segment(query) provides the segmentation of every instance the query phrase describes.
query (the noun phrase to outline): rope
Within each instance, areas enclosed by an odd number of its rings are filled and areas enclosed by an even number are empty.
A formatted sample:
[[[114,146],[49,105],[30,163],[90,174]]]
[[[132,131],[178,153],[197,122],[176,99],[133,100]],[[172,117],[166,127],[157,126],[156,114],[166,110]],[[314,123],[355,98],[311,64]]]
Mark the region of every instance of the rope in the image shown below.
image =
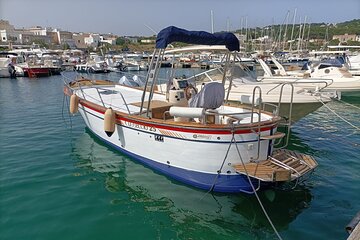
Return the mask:
[[[342,117],[333,110],[326,105],[320,98],[319,101],[320,102],[330,111],[335,115],[348,124],[357,130],[359,130],[360,132],[360,127],[356,126],[344,118]]]
[[[346,105],[356,108],[360,110],[360,107],[346,102],[339,99],[335,99],[338,101]]]
[[[242,158],[237,144],[235,140],[235,146],[237,150],[239,156],[243,166],[248,180],[251,186],[259,204],[268,221],[273,229],[278,238],[278,239],[282,240],[282,238],[276,229],[274,225],[264,207],[260,199],[254,186],[252,182],[245,166],[245,164]],[[234,130],[232,133],[234,139]]]
[[[72,121],[70,112],[68,112],[69,114],[67,115],[69,115],[70,129],[72,129]],[[65,93],[64,96],[67,104],[67,108],[69,111],[69,105],[70,105],[68,100],[69,99],[65,97]]]
[[[227,158],[228,154],[230,150],[230,148],[233,142],[234,139],[235,141],[234,135],[234,133],[230,143],[225,155],[224,159],[223,160],[219,170],[217,171],[217,175],[215,177],[210,189],[208,190],[200,200],[200,201],[204,199],[205,196],[209,193],[213,191],[216,184],[218,178],[224,165]]]
[[[66,98],[65,100],[66,96],[64,92],[63,96],[62,107],[62,117],[63,121],[66,125],[67,128],[67,123],[64,116],[64,105]]]
[[[261,208],[265,215],[267,219],[274,231],[278,238],[278,239],[282,240],[281,236],[280,235],[276,229],[270,218],[265,209],[257,193],[257,191],[254,186],[247,171],[239,150],[236,142],[235,137],[234,125],[232,125],[232,131],[231,129],[232,137],[232,138],[228,148],[225,155],[224,160],[223,160],[220,168],[217,172],[217,174],[214,179],[214,181],[210,189],[204,195],[201,199],[202,201],[204,197],[214,189],[216,182],[219,176],[224,165],[226,159],[230,150],[231,145],[234,143],[241,161],[246,173],[246,175],[254,193],[261,207]]]

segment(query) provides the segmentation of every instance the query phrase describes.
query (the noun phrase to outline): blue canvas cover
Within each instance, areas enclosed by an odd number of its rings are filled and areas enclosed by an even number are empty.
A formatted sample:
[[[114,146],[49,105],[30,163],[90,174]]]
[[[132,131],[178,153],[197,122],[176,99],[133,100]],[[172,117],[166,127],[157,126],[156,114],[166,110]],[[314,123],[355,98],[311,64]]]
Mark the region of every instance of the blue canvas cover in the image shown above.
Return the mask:
[[[239,41],[234,34],[229,32],[223,33],[217,33],[213,34],[203,31],[188,31],[184,29],[178,28],[174,26],[170,26],[165,28],[158,33],[156,41],[156,48],[161,49],[166,49],[167,45],[173,42],[180,42],[192,44],[211,45],[225,45],[229,51],[239,51]]]

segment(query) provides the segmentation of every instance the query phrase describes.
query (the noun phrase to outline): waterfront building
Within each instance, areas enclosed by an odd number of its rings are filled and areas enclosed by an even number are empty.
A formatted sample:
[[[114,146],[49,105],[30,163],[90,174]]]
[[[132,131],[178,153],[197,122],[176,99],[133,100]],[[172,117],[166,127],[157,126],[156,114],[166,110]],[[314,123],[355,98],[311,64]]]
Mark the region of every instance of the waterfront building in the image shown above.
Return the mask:
[[[341,35],[333,35],[333,40],[337,40],[335,39],[339,40],[340,43],[342,43],[346,42],[350,40],[351,41],[357,41],[356,38],[357,40],[357,36],[354,34],[346,34],[348,33]]]

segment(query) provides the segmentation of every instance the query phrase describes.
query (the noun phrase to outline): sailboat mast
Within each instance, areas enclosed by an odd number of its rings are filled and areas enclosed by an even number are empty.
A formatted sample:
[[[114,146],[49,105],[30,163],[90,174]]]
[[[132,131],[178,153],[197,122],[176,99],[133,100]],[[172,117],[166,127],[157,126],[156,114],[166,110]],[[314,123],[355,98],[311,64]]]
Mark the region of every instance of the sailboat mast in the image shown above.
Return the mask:
[[[299,22],[299,27],[300,25],[299,30],[299,34],[297,39],[298,39],[297,51],[299,52],[300,48],[301,37],[302,33],[302,18],[300,15]]]
[[[212,9],[210,13],[211,17],[210,15],[211,19],[211,32],[213,35],[214,31],[214,22],[213,11]]]
[[[289,10],[287,11],[286,22],[285,29],[283,39],[283,51],[286,47],[286,43],[287,39],[286,40],[287,34],[288,20],[290,15],[290,11]]]
[[[289,50],[291,51],[292,49],[293,36],[294,32],[296,17],[297,8],[295,8],[294,12],[293,21],[293,25],[291,34],[291,38]]]
[[[302,31],[303,31],[302,34],[300,48],[302,50],[303,43],[305,35],[305,31],[307,20],[307,16],[305,16],[304,23],[304,27]]]
[[[309,20],[308,32],[307,36],[306,49],[308,49],[308,44],[310,39],[309,39],[311,24]]]

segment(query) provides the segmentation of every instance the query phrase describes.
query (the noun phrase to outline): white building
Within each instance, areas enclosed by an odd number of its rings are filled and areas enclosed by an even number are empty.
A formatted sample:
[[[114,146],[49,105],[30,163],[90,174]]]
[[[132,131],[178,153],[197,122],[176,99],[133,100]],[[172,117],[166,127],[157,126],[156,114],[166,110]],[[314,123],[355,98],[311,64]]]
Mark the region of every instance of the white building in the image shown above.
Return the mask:
[[[46,36],[47,34],[47,29],[45,28],[43,29],[42,27],[38,26],[34,27],[32,27],[25,30],[29,33],[32,33],[33,35],[42,36]]]
[[[89,34],[89,36],[84,38],[84,43],[89,47],[98,47],[98,46],[100,42],[100,35],[98,34]]]

